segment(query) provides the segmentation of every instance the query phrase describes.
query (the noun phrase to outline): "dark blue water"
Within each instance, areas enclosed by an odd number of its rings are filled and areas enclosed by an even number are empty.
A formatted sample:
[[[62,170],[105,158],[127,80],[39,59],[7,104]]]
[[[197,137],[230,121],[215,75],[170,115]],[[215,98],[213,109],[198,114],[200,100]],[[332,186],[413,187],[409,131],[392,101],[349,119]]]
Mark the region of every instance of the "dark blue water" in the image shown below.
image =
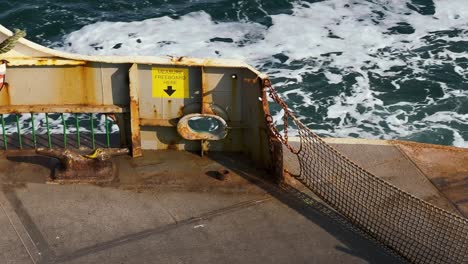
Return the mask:
[[[468,5],[465,0],[437,1],[432,0],[356,1],[341,0],[333,1],[263,1],[259,0],[241,1],[215,0],[191,1],[87,1],[74,2],[61,0],[51,1],[1,1],[0,22],[5,27],[26,29],[29,39],[44,45],[68,51],[89,54],[182,56],[235,58],[244,60],[270,75],[275,86],[304,123],[324,136],[399,139],[468,147]],[[280,119],[279,107],[272,105],[276,118]]]

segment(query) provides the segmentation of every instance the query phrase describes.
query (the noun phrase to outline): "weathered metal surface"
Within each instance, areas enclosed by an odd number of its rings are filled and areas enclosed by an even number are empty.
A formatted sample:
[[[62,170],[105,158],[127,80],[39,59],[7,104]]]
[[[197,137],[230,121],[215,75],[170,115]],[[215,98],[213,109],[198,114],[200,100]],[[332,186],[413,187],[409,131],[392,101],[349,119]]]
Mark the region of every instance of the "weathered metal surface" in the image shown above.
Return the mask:
[[[102,105],[102,98],[103,94],[101,84],[102,82],[99,67],[87,66],[21,66],[17,67],[9,67],[7,75],[9,86],[9,105],[64,105],[68,104],[81,105]]]
[[[80,60],[68,60],[64,59],[42,58],[23,58],[21,59],[8,59],[7,64],[9,67],[14,66],[65,66],[65,65],[69,66],[86,65],[87,63],[86,61]]]
[[[91,106],[96,105],[128,105],[129,101],[128,88],[128,69],[131,64],[110,64],[86,62],[86,65],[64,65],[45,63],[47,65],[21,66],[9,66],[7,70],[7,79],[9,86],[6,92],[0,91],[0,100],[6,105],[87,105]]]
[[[140,118],[140,125],[143,126],[151,126],[172,127],[177,127],[178,121],[179,123],[180,118],[169,119],[152,119]],[[228,121],[230,122],[226,122],[228,126],[228,129],[232,130],[233,129],[245,129],[249,127],[250,126],[246,123],[242,121]],[[218,114],[218,116],[223,117],[223,116]]]
[[[428,178],[455,206],[467,219],[468,217],[468,149],[464,149],[451,147],[423,144],[399,142],[398,147],[408,155],[408,156]]]
[[[228,132],[228,127],[226,121],[220,117],[215,115],[209,114],[192,114],[184,116],[180,119],[177,125],[177,131],[184,139],[191,140],[222,140],[227,136]],[[202,119],[204,118],[211,118],[217,121],[219,126],[215,131],[196,131],[191,127],[189,123],[191,120]]]
[[[167,65],[138,65],[139,96],[140,114],[140,118],[145,119],[164,119],[169,120],[175,118],[180,118],[183,114],[183,108],[190,105],[196,104],[201,102],[201,95],[200,91],[201,81],[201,69],[197,67],[178,67],[181,69],[188,69],[188,93],[185,98],[171,97],[166,97],[158,96],[153,94],[153,74],[152,69],[155,68],[159,69],[174,68]],[[199,113],[200,109],[192,109]],[[155,87],[162,89],[161,87]]]
[[[10,98],[11,98],[9,89],[9,85],[8,82],[5,82],[3,85],[3,87],[0,92],[0,105],[9,105],[11,101]]]
[[[140,125],[145,126],[152,126],[171,127],[176,127],[179,120],[179,118],[169,119],[154,119],[140,118]]]
[[[66,105],[4,105],[0,106],[0,114],[23,113],[125,113],[129,111],[128,107],[123,107],[115,105],[80,105],[68,104]]]
[[[139,89],[138,68],[138,64],[133,64],[129,71],[129,78],[130,82],[129,86],[130,104],[130,131],[132,147],[132,157],[138,157],[142,155],[141,146],[141,141],[140,122],[139,115],[140,111],[139,104]]]
[[[68,149],[48,149],[40,148],[36,150],[37,154],[46,156],[56,158],[61,162],[62,167],[56,168],[54,175],[50,182],[63,183],[90,182],[99,183],[112,181],[116,175],[115,167],[110,159],[114,156],[128,154],[130,150],[126,149],[97,149],[90,155],[83,155],[72,151]]]
[[[245,63],[233,60],[199,59],[180,57],[140,57],[86,56],[51,50],[21,38],[13,51],[0,55],[0,59],[10,60],[7,76],[9,85],[0,94],[0,101],[6,113],[22,112],[119,113],[118,123],[122,134],[122,144],[131,145],[133,157],[141,155],[141,149],[172,149],[196,151],[203,149],[209,151],[238,151],[251,155],[256,162],[261,162],[260,167],[269,162],[268,143],[262,107],[258,100],[261,93],[258,77],[263,75]],[[229,126],[229,132],[225,139],[210,142],[201,140],[195,142],[182,138],[177,132],[176,121],[186,115],[196,113],[212,114],[223,118]],[[181,86],[177,88],[179,95],[173,96],[175,90],[159,86],[160,77],[165,68],[169,72],[178,69],[189,77],[184,94],[180,95]],[[0,41],[12,33],[0,26]],[[167,95],[160,95],[160,89],[168,90]]]

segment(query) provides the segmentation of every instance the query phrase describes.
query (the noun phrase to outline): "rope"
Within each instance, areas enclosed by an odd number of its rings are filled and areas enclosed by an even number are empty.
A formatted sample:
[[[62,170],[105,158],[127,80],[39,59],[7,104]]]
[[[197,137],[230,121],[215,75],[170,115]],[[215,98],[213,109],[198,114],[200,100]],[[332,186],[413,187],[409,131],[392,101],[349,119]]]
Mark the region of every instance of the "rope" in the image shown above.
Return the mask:
[[[22,38],[26,36],[26,32],[22,30],[16,29],[15,30],[14,34],[6,39],[1,43],[0,44],[0,54],[3,54],[8,52],[14,48],[20,38]]]

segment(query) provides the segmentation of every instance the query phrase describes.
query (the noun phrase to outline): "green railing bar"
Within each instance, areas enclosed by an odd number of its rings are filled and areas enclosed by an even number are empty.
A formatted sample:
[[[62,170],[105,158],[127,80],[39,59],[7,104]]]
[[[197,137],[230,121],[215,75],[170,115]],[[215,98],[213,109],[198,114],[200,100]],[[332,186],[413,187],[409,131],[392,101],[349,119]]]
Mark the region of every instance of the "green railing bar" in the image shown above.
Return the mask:
[[[48,113],[45,113],[46,121],[47,134],[48,140],[48,147],[51,148],[52,148],[51,136],[50,132],[49,123]]]
[[[77,134],[77,143],[78,149],[79,149],[81,145],[80,142],[80,137],[79,124],[78,115],[79,114],[75,113],[76,126]]]
[[[66,122],[64,116],[64,115],[65,114],[61,113],[62,122],[63,126],[63,135],[64,133],[63,137],[64,147],[65,149],[67,145],[67,141],[66,126]]]
[[[94,132],[94,128],[93,113],[90,114],[91,131],[92,144],[92,148],[95,149],[95,141]]]
[[[21,149],[23,148],[22,143],[21,130],[19,120],[19,114],[14,115],[16,116],[17,129],[18,137],[19,148]]]
[[[105,115],[105,121],[106,135],[106,139],[107,147],[110,148],[110,139],[109,124],[108,117],[106,113]]]
[[[2,127],[3,137],[4,149],[7,150],[7,140],[5,130],[5,125],[4,118],[3,114],[0,115],[1,119]]]
[[[35,128],[34,119],[34,115],[35,114],[31,113],[31,122],[32,130],[33,140],[34,148],[38,147],[37,146],[37,142]]]

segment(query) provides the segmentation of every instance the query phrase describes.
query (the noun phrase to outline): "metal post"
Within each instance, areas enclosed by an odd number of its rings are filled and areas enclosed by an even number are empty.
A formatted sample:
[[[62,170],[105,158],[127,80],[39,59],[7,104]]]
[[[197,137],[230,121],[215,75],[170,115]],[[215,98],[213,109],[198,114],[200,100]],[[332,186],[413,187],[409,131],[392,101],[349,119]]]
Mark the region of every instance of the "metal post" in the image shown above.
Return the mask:
[[[106,139],[107,147],[110,148],[110,138],[109,123],[107,114],[105,114],[105,121],[106,135]]]
[[[7,140],[5,130],[5,126],[4,117],[2,113],[0,116],[1,116],[1,120],[2,126],[3,137],[4,149],[7,150]]]
[[[14,115],[16,116],[17,129],[18,137],[19,148],[21,149],[23,148],[22,143],[21,130],[19,120],[19,114]]]
[[[78,115],[79,114],[75,113],[76,126],[77,134],[77,145],[79,150],[81,144],[80,143],[80,139],[79,124]]]
[[[48,145],[49,149],[52,148],[52,145],[50,131],[49,124],[48,113],[45,113],[46,121],[47,134],[48,140]]]
[[[31,120],[32,132],[33,140],[34,148],[37,148],[37,142],[35,128],[34,119],[34,115],[35,114],[31,113]]]
[[[94,126],[93,113],[90,114],[91,131],[92,144],[92,148],[95,149],[95,141],[94,130]]]
[[[66,122],[64,116],[64,115],[65,114],[61,113],[62,122],[63,126],[63,137],[64,147],[65,149],[67,145],[67,141],[66,126]]]

